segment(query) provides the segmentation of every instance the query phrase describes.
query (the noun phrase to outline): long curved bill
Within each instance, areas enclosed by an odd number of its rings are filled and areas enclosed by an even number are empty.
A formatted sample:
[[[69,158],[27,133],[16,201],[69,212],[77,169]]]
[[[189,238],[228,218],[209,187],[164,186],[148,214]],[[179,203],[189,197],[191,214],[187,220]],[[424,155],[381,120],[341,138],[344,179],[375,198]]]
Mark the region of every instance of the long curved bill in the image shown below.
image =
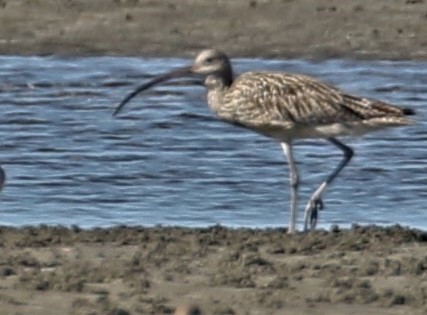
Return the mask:
[[[148,82],[140,86],[132,92],[125,97],[120,103],[114,111],[113,116],[116,116],[121,110],[124,106],[126,104],[133,98],[137,95],[157,84],[175,78],[183,77],[192,74],[192,67],[191,66],[187,67],[181,68],[175,70],[159,76]]]

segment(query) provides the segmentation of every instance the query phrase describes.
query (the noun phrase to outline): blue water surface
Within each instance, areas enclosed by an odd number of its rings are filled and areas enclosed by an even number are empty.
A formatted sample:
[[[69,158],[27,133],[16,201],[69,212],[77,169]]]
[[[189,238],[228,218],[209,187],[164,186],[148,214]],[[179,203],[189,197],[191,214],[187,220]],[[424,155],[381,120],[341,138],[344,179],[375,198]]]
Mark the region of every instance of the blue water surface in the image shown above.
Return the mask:
[[[234,227],[282,227],[288,225],[289,184],[287,166],[279,145],[267,138],[219,121],[206,105],[204,88],[190,80],[169,83],[150,90],[130,103],[116,119],[110,116],[118,102],[138,85],[155,75],[190,62],[186,59],[100,57],[78,58],[1,56],[0,61],[0,161],[8,175],[7,185],[0,196],[0,225],[22,226],[31,224],[68,225],[75,224],[85,228],[124,224],[152,226],[157,224],[199,227],[217,224]],[[400,224],[427,230],[427,62],[411,62],[330,60],[326,61],[233,59],[237,73],[255,69],[263,69],[305,73],[337,86],[350,93],[371,97],[413,108],[417,111],[417,125],[385,130],[357,138],[348,138],[342,140],[356,151],[355,157],[324,196],[325,210],[320,213],[320,225],[327,228],[332,224]],[[302,180],[299,207],[299,224],[308,197],[340,160],[343,153],[323,140],[308,140],[295,143],[295,153]]]

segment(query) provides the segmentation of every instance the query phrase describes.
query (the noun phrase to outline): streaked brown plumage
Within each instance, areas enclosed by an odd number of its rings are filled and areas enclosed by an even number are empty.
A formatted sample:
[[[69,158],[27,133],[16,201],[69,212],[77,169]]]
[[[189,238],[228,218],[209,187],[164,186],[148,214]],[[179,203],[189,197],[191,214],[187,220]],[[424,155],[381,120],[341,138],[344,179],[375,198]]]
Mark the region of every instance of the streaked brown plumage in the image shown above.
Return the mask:
[[[317,222],[318,210],[323,208],[322,195],[327,187],[347,164],[353,155],[353,150],[334,138],[349,135],[360,135],[367,132],[388,127],[407,125],[413,122],[405,116],[415,114],[411,109],[401,108],[380,101],[350,95],[308,76],[281,72],[247,72],[233,79],[232,69],[229,59],[225,54],[217,50],[209,49],[201,52],[196,58],[192,66],[179,69],[156,78],[138,88],[124,99],[114,111],[115,116],[127,102],[139,93],[154,85],[169,79],[194,74],[204,76],[209,107],[223,120],[250,129],[279,141],[287,157],[290,168],[291,188],[291,217],[289,232],[295,232],[297,190],[299,181],[292,151],[292,141],[296,139],[311,138],[324,138],[342,150],[345,156],[333,173],[320,185],[310,198],[305,210],[304,229],[315,228]]]
[[[290,141],[291,139],[360,134],[371,130],[393,125],[404,125],[410,122],[405,116],[405,111],[396,107],[381,102],[356,97],[343,93],[337,89],[317,81],[310,77],[296,74],[264,72],[247,72],[236,78],[230,86],[222,89],[213,89],[208,91],[209,106],[223,119],[258,131],[266,134],[281,141]],[[329,129],[322,134],[322,128],[335,126],[331,124],[341,124],[340,128],[335,131]],[[314,127],[320,127],[319,131]]]

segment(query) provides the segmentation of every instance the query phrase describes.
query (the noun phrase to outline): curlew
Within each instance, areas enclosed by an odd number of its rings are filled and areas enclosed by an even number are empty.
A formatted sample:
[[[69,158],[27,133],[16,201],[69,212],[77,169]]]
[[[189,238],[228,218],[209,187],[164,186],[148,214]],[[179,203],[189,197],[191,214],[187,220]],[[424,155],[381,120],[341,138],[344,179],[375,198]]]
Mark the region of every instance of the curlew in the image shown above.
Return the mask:
[[[290,220],[288,232],[294,233],[296,226],[297,195],[299,178],[294,158],[292,145],[294,140],[312,138],[324,138],[343,152],[343,158],[333,171],[312,194],[305,208],[304,217],[304,231],[315,229],[318,219],[318,211],[324,208],[322,197],[328,187],[353,157],[353,150],[335,138],[339,136],[359,135],[388,127],[408,125],[414,122],[404,116],[416,114],[412,109],[398,107],[378,100],[351,95],[306,75],[280,72],[246,72],[234,78],[230,60],[222,51],[207,48],[198,55],[191,66],[180,68],[155,78],[139,87],[122,100],[114,112],[114,116],[136,95],[157,84],[170,79],[192,75],[204,76],[204,84],[207,89],[207,99],[209,107],[223,120],[232,124],[253,130],[280,143],[289,165],[290,172]]]

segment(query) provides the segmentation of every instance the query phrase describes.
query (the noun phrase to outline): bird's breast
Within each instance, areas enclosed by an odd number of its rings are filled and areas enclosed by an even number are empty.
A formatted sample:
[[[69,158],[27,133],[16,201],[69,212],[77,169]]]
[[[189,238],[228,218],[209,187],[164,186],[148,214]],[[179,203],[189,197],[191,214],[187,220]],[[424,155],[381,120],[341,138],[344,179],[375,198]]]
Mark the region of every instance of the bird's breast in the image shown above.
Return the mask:
[[[223,94],[220,90],[216,89],[211,89],[213,90],[208,90],[207,97],[207,101],[210,108],[212,109],[218,116],[221,111],[222,107],[223,109],[225,105],[223,101]]]

